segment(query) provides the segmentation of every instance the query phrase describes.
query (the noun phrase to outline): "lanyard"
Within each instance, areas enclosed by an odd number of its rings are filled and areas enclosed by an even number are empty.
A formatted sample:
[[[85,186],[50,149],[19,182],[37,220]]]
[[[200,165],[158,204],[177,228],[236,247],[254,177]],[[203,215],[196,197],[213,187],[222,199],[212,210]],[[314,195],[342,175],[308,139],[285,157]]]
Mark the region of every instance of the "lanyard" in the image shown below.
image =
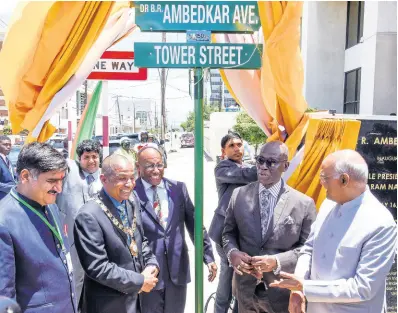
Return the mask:
[[[51,231],[58,240],[60,243],[63,251],[65,251],[65,248],[63,240],[57,223],[50,209],[49,211],[50,213],[56,226],[56,230],[42,214],[21,198],[12,191],[10,193],[13,197],[27,208],[29,209],[39,217],[46,225]]]

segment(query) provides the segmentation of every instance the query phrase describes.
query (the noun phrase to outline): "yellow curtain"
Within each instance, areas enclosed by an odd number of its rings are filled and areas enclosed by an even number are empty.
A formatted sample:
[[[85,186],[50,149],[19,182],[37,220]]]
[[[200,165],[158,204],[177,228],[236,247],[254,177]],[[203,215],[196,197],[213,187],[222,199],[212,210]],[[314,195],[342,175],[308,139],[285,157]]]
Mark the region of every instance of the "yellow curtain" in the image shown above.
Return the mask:
[[[17,133],[24,129],[32,131],[42,117],[53,97],[68,81],[79,67],[85,56],[101,32],[112,9],[113,2],[89,1],[60,1],[45,5],[41,2],[28,2],[25,6],[17,8],[13,16],[20,16],[11,26],[0,55],[0,66],[3,70],[0,79],[1,87],[6,86],[4,92],[9,109],[13,133]],[[56,129],[46,121],[37,141],[46,141]],[[28,49],[20,38],[25,38],[30,31],[32,22],[35,26],[34,33],[35,39],[30,41]],[[14,64],[20,64],[18,74],[7,74],[15,72]],[[14,51],[20,49],[26,52],[15,56]],[[32,14],[39,14],[40,18],[39,22],[34,22],[36,17]],[[30,142],[37,138],[28,138]]]
[[[304,157],[300,165],[291,176],[287,183],[293,188],[313,198],[318,209],[323,201],[326,197],[326,190],[321,186],[319,177],[321,164],[326,156],[338,150],[347,149],[355,149],[360,128],[361,122],[356,120],[330,119],[310,119],[309,125],[305,140],[305,144]]]

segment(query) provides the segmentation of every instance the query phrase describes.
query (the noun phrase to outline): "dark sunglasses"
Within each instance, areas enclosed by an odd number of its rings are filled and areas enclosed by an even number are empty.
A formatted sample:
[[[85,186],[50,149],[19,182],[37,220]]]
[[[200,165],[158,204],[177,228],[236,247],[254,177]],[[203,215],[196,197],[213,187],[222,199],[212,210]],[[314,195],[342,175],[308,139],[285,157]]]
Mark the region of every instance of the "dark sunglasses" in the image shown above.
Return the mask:
[[[266,164],[267,168],[275,168],[279,166],[282,162],[286,162],[288,160],[283,160],[279,161],[272,159],[267,159],[261,156],[258,156],[255,158],[258,165],[259,164],[260,166],[264,166],[262,165]]]

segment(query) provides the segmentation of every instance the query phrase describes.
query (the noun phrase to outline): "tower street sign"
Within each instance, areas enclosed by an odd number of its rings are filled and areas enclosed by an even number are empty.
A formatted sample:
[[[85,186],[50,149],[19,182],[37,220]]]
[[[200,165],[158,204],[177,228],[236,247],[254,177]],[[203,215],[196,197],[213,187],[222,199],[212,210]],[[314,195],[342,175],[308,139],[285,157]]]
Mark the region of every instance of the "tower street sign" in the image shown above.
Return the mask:
[[[215,68],[256,69],[261,67],[262,45],[248,44],[223,44],[201,43],[137,43],[134,43],[134,50],[138,52],[135,58],[135,63],[136,67],[155,68]]]
[[[261,25],[256,1],[135,1],[135,12],[136,24],[140,27],[141,31],[148,31],[157,32],[161,31],[178,32],[184,32],[188,29],[218,32],[249,33],[259,30]]]

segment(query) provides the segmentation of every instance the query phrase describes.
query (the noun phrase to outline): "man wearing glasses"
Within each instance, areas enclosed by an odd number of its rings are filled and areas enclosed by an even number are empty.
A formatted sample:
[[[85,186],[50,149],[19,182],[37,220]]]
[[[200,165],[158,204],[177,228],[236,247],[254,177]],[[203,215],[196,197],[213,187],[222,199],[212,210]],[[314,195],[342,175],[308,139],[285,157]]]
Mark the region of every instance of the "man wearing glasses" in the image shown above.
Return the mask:
[[[173,181],[163,177],[164,173],[164,166],[161,152],[154,147],[144,147],[138,153],[138,160],[137,165],[140,177],[136,183],[135,192],[140,201],[144,231],[146,236],[159,264],[160,273],[158,283],[152,292],[142,296],[143,304],[143,313],[183,313],[185,308],[187,285],[191,280],[190,276],[188,251],[185,239],[185,225],[192,240],[194,236],[194,207],[190,198],[185,183]],[[215,263],[210,240],[205,229],[204,232],[204,263],[208,265],[209,273],[208,280],[212,281],[216,277],[217,267]]]
[[[307,196],[289,187],[281,178],[289,166],[288,157],[288,148],[283,142],[275,141],[262,146],[260,153],[256,160],[257,165],[258,181],[234,190],[227,210],[223,236],[223,247],[229,261],[234,270],[234,293],[237,298],[239,307],[239,313],[265,312],[270,313],[288,313],[289,297],[289,291],[269,287],[270,283],[277,279],[280,271],[293,272],[297,261],[300,248],[305,242],[310,232],[311,225],[315,219],[316,211],[314,201]]]

